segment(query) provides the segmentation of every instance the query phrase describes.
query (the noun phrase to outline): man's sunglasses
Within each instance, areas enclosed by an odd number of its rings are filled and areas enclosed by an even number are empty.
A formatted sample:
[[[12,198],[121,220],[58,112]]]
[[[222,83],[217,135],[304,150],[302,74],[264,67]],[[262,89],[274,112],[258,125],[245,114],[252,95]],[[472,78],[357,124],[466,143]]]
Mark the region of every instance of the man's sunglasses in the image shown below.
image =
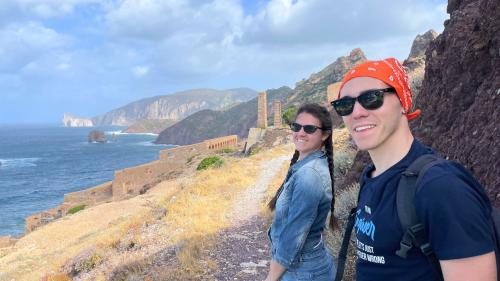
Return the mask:
[[[351,114],[353,111],[356,100],[359,102],[362,107],[368,110],[374,110],[379,108],[383,105],[384,93],[395,92],[395,88],[387,88],[385,89],[373,89],[362,92],[359,96],[355,98],[351,97],[344,97],[340,99],[331,102],[331,104],[334,108],[338,115],[345,116]]]
[[[317,129],[319,129],[323,130],[323,128],[315,126],[316,125],[303,125],[296,123],[292,123],[290,126],[291,130],[294,132],[298,132],[303,128],[305,133],[309,134],[313,134]]]

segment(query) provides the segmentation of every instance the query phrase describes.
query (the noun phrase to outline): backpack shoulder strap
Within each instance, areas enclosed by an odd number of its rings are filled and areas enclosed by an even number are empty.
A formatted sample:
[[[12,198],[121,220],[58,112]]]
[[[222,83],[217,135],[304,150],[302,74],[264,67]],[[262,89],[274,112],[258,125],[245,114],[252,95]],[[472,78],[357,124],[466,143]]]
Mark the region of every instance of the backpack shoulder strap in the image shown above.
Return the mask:
[[[400,249],[396,251],[397,255],[403,258],[407,258],[407,253],[411,248],[415,247],[419,248],[429,261],[434,271],[437,280],[443,280],[442,274],[439,262],[429,243],[428,238],[425,232],[424,225],[419,220],[416,213],[415,202],[415,195],[420,182],[428,169],[446,160],[434,154],[425,154],[416,159],[402,174],[397,189],[397,195],[396,202],[398,214],[404,234],[400,244]]]
[[[352,232],[355,222],[356,213],[360,198],[361,190],[364,184],[363,179],[363,175],[369,170],[373,168],[373,164],[369,164],[365,166],[361,174],[360,185],[357,198],[356,207],[352,208],[349,214],[344,233],[341,246],[339,250],[338,257],[337,268],[336,272],[335,281],[341,281],[343,277],[347,255],[349,245]]]

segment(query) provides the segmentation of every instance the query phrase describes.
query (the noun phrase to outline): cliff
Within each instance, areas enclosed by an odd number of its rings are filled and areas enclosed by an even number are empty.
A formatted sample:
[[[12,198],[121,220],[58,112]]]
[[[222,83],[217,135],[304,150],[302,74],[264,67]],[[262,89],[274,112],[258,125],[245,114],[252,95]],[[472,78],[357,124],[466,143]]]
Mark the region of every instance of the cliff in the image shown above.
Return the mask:
[[[434,148],[444,156],[458,161],[470,169],[473,173],[486,188],[489,196],[495,206],[500,207],[500,180],[497,169],[500,165],[500,130],[498,124],[500,117],[500,7],[497,0],[472,0],[468,1],[450,0],[447,10],[451,18],[446,21],[443,33],[434,40],[426,52],[426,65],[425,76],[419,98],[419,106],[422,110],[421,118],[414,122],[413,127],[416,137]]]
[[[170,144],[183,145],[195,143],[205,139],[234,134],[240,137],[246,138],[250,127],[255,127],[257,118],[257,97],[247,102],[242,103],[228,109],[219,111],[209,110],[200,111],[182,120],[170,127],[160,133],[155,143],[162,144]],[[272,102],[277,99],[283,102],[290,94],[292,90],[287,87],[282,87],[278,89],[268,90],[268,108],[269,116],[272,117]]]
[[[257,113],[257,97],[249,102],[243,103],[227,110],[213,111],[215,110],[206,110],[198,112],[188,117],[163,131],[156,140],[156,143],[185,145],[209,138],[230,134],[236,134],[240,137],[246,138],[250,127],[256,127]],[[298,106],[303,103],[312,102],[325,103],[327,92],[327,86],[332,83],[340,81],[344,74],[353,66],[365,61],[366,57],[360,49],[354,49],[349,56],[343,56],[317,73],[313,73],[308,79],[304,79],[297,83],[295,89],[291,89],[287,87],[282,87],[276,90],[267,90],[268,112],[269,122],[273,116],[272,102],[276,99],[281,100],[283,111],[290,106]]]
[[[139,120],[130,126],[123,130],[123,133],[148,133],[159,134],[159,133],[175,123],[175,121],[174,120],[166,119],[154,119],[150,120],[144,119],[143,120]]]
[[[308,79],[304,79],[296,83],[295,87],[292,94],[288,99],[284,107],[284,108],[292,105],[296,106],[310,102],[316,102],[323,103],[327,98],[327,89],[328,85],[341,81],[346,72],[356,65],[367,60],[361,49],[357,48],[352,50],[349,56],[342,56],[319,72],[311,74]]]
[[[186,91],[143,99],[136,101],[97,117],[91,118],[95,125],[114,125],[129,126],[139,120],[148,119],[168,119],[176,121],[184,118],[198,111],[206,109],[221,109],[237,103],[247,101],[256,96],[256,92],[250,89],[244,88],[225,90],[199,89]]]
[[[94,125],[93,124],[92,120],[83,118],[76,117],[69,113],[64,113],[62,122],[65,127],[91,127]]]
[[[430,30],[425,33],[421,35],[417,35],[413,42],[410,53],[407,59],[402,64],[406,67],[413,95],[414,104],[417,104],[417,101],[416,101],[421,90],[423,79],[424,79],[426,59],[425,53],[428,48],[430,44],[438,35],[434,30]]]

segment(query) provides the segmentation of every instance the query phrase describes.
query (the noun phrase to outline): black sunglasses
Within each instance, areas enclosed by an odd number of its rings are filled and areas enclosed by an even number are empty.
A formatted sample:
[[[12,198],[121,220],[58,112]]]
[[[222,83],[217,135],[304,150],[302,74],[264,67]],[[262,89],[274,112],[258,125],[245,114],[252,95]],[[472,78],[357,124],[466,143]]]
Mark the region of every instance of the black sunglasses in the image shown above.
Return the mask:
[[[319,129],[323,130],[325,128],[318,127],[314,125],[302,125],[297,123],[293,123],[289,125],[291,126],[290,127],[293,132],[298,132],[303,128],[305,133],[309,134],[313,134],[317,129]]]
[[[351,97],[344,97],[340,99],[331,102],[331,104],[334,108],[338,115],[345,116],[351,114],[353,111],[356,100],[359,102],[362,107],[368,110],[374,110],[380,108],[383,104],[384,93],[396,92],[394,88],[387,88],[385,89],[373,89],[362,92],[359,96],[355,98]]]

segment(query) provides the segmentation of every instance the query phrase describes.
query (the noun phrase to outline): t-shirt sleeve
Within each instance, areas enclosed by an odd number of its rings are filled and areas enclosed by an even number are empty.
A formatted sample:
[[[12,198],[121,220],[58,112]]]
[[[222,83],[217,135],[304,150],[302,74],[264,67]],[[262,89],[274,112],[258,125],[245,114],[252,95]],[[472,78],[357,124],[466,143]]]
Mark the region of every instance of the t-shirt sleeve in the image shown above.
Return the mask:
[[[428,233],[430,243],[435,252],[438,259],[443,260],[457,259],[476,256],[488,253],[494,250],[490,217],[490,207],[480,190],[476,190],[477,186],[471,185],[466,178],[448,171],[442,167],[437,166],[428,170],[416,194],[416,209],[418,217],[422,220]]]

